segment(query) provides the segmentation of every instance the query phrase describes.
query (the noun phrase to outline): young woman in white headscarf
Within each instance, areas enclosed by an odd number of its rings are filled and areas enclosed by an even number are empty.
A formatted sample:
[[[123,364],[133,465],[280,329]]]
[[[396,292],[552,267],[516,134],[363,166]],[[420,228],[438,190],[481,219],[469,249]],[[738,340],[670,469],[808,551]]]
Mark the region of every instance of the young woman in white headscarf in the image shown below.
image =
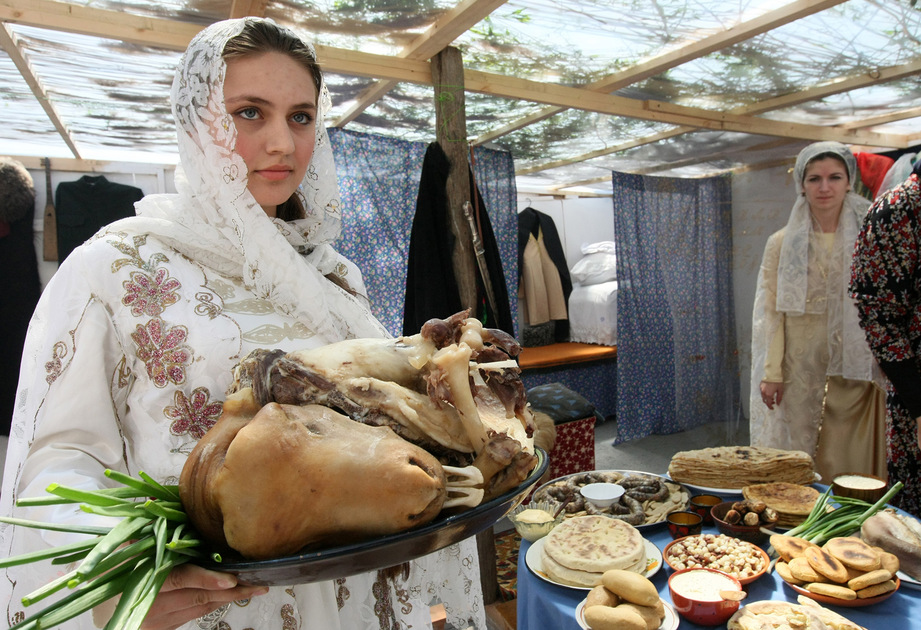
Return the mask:
[[[307,349],[348,338],[389,336],[369,311],[359,270],[330,246],[340,233],[340,206],[332,152],[322,119],[329,99],[311,46],[292,32],[263,19],[247,18],[216,23],[196,35],[182,58],[171,91],[181,162],[176,171],[177,194],[148,196],[136,205],[137,216],[111,224],[70,255],[45,289],[32,321],[26,345],[0,502],[0,513],[41,521],[86,522],[89,516],[72,507],[12,508],[19,497],[40,496],[51,482],[90,490],[111,485],[102,472],[107,468],[135,475],[141,470],[162,483],[176,483],[190,450],[219,417],[235,363],[256,348]],[[486,628],[475,542],[470,540],[410,563],[408,578],[389,578],[383,571],[312,584],[266,588],[237,585],[234,577],[185,564],[174,570],[147,616],[144,628],[296,629],[431,628],[430,604],[444,602],[450,622],[459,628]],[[23,617],[21,597],[56,576],[58,570],[42,563],[0,571],[0,605],[8,625]],[[63,543],[63,534],[0,524],[0,554],[5,557]],[[93,628],[105,621],[105,606],[66,623],[65,628]]]
[[[858,312],[847,291],[854,243],[870,204],[852,189],[859,176],[855,157],[845,145],[835,142],[818,142],[804,148],[797,157],[794,172],[797,198],[786,226],[768,238],[759,274],[753,314],[750,424],[752,445],[803,451],[814,457],[817,470],[827,484],[840,472],[859,472],[886,476],[885,402],[884,379],[872,355],[858,321]]]

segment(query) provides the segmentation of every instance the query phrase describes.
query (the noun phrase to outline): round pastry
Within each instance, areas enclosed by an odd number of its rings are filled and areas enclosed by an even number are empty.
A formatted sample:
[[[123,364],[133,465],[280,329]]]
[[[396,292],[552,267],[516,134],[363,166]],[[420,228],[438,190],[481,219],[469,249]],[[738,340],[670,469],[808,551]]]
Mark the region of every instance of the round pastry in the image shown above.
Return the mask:
[[[579,516],[565,521],[554,529],[545,537],[542,554],[542,568],[552,579],[565,583],[583,586],[593,586],[601,583],[601,575],[609,569],[622,569],[640,573],[645,571],[646,557],[643,537],[635,527],[623,521],[603,516]]]

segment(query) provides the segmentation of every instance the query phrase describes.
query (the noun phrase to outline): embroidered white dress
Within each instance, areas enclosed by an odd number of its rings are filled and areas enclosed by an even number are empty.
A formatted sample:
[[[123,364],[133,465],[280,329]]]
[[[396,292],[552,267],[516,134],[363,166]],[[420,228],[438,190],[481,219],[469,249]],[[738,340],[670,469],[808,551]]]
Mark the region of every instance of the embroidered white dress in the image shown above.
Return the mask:
[[[223,63],[216,51],[240,29],[244,20],[231,20],[208,27],[194,39],[173,88],[174,111],[202,96],[193,113],[178,111],[182,167],[176,171],[178,195],[154,195],[137,204],[138,217],[114,223],[70,255],[43,292],[27,337],[0,503],[0,513],[34,520],[92,522],[94,518],[71,507],[12,508],[18,497],[41,496],[50,483],[91,489],[110,485],[102,472],[108,468],[136,475],[140,470],[165,483],[176,483],[189,452],[219,416],[235,363],[255,348],[306,349],[346,338],[387,335],[365,306],[360,273],[329,246],[339,231],[339,208],[329,146],[322,124],[318,124],[317,150],[300,193],[309,213],[306,219],[289,223],[268,218],[245,188],[245,166],[233,151],[233,126],[227,126],[222,100]],[[452,626],[486,628],[475,543],[472,539],[413,562],[408,580],[386,581],[375,572],[314,584],[273,587],[268,594],[231,605],[220,620],[187,623],[186,628],[213,627],[223,630],[286,629],[431,628],[429,605],[444,602]],[[0,572],[0,618],[9,625],[23,618],[22,597],[65,570],[40,562]],[[65,542],[69,535],[0,524],[0,555],[6,557]],[[94,628],[92,616],[87,613],[65,624],[65,628]],[[355,291],[349,294],[323,276],[334,272]],[[216,126],[227,134],[214,138]]]

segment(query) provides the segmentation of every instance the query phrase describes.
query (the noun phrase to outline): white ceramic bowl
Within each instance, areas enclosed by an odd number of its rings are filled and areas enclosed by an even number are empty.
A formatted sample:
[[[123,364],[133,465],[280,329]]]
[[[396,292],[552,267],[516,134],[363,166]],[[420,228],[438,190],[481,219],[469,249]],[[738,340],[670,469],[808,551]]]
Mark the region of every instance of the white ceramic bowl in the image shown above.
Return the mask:
[[[600,508],[604,508],[608,507],[618,500],[625,493],[625,489],[620,485],[612,483],[592,483],[584,486],[580,489],[580,493],[588,500],[596,506]]]

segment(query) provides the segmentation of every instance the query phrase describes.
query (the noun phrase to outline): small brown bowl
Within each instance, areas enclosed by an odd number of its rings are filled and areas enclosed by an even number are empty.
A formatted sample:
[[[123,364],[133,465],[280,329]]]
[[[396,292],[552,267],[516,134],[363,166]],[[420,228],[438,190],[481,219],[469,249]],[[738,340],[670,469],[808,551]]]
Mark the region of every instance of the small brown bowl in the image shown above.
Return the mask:
[[[723,499],[717,495],[707,494],[701,494],[690,497],[690,510],[697,512],[703,517],[704,524],[713,524],[711,509],[714,505],[721,503]]]
[[[730,536],[758,545],[769,539],[769,534],[762,531],[762,529],[773,530],[776,524],[762,524],[754,526],[750,526],[739,523],[735,524],[731,524],[725,521],[725,515],[731,508],[735,501],[726,501],[714,506],[711,510],[711,513],[714,523],[719,531],[723,534]]]
[[[673,539],[681,538],[686,536],[700,534],[702,530],[703,519],[700,514],[690,511],[678,511],[667,514],[667,527]]]
[[[887,480],[873,475],[861,473],[842,473],[835,476],[832,482],[832,490],[835,495],[860,499],[875,504],[886,492],[888,488]]]

